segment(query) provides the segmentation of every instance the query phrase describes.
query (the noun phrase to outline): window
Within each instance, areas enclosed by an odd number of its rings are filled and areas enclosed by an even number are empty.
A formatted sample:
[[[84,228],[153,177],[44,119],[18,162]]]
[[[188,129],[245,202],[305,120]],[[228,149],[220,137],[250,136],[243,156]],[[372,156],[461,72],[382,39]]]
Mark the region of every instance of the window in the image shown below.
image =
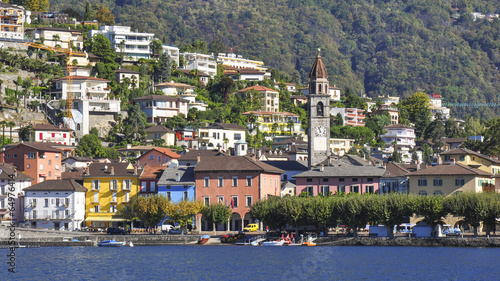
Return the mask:
[[[159,162],[161,162],[161,155],[158,155],[157,160]]]
[[[40,170],[43,170],[43,164],[40,164]]]
[[[238,207],[238,196],[232,196],[231,207],[233,208]]]
[[[223,177],[218,177],[218,187],[223,187]]]
[[[154,192],[156,188],[156,184],[153,180],[153,182],[150,182],[150,192]]]
[[[51,171],[48,172],[48,173],[49,178],[50,177],[52,176]]]
[[[59,154],[55,154],[55,159],[59,159]]]
[[[92,180],[92,189],[95,190],[99,190],[100,188],[100,180]]]
[[[345,186],[343,185],[339,185],[337,188],[337,192],[341,193],[345,193]]]
[[[30,167],[30,164],[27,164],[27,169],[31,168]]]
[[[427,194],[427,192],[425,191],[419,191],[419,195],[424,196],[428,195]]]
[[[48,164],[49,166],[53,163],[52,162],[49,158]]]
[[[427,186],[427,179],[419,179],[418,182],[418,186]]]
[[[150,154],[149,157],[150,160],[154,160],[154,155],[152,154]]]
[[[455,181],[455,185],[458,186],[463,186],[465,184],[465,180],[462,178],[457,178]]]
[[[246,179],[246,186],[252,186],[252,177],[251,176],[247,176]]]
[[[36,157],[36,152],[28,152],[27,155],[28,159],[35,159]]]
[[[217,202],[221,204],[224,204],[224,196],[217,196]]]
[[[358,182],[358,178],[352,178],[352,182]]]
[[[15,159],[17,158],[17,154],[14,153],[13,156],[14,160]]]
[[[117,212],[117,205],[114,205],[114,204],[110,206],[110,212],[114,213]]]
[[[433,181],[433,185],[436,186],[442,186],[442,179],[434,179]]]
[[[373,178],[367,178],[368,183],[369,182],[373,182]]]
[[[246,196],[246,207],[250,207],[252,204],[252,196],[250,195],[251,196]]]
[[[309,183],[312,182],[312,178],[307,178],[306,181],[307,182]]]
[[[237,176],[233,176],[232,179],[232,185],[233,187],[237,187],[238,185],[238,178]]]
[[[352,185],[354,186],[350,186],[350,192],[353,193],[359,193],[359,186],[357,185]]]
[[[65,218],[69,218],[69,210],[64,210],[64,212]]]
[[[130,198],[130,196],[129,192],[126,192],[125,195],[125,202],[129,202]]]
[[[59,165],[55,165],[55,170],[58,171],[59,171]]]
[[[171,201],[171,192],[166,192],[166,196],[169,201]]]
[[[234,140],[237,141],[241,139],[241,134],[237,133],[235,133],[234,136]]]
[[[203,198],[204,204],[205,206],[209,206],[210,202],[210,197],[208,196],[204,196]]]
[[[366,192],[369,193],[374,193],[374,187],[373,185],[369,185],[367,186],[366,187]]]
[[[100,206],[96,205],[98,206],[94,206],[94,211],[95,213],[99,213],[100,211]]]
[[[48,207],[49,203],[49,199],[45,199],[44,202],[45,200],[44,207]]]
[[[322,186],[321,188],[321,192],[323,196],[329,196],[330,194],[330,187],[325,185],[326,186]]]
[[[463,156],[460,156],[460,161],[465,161],[465,155],[461,155]]]
[[[112,202],[117,202],[117,194],[118,193],[114,192],[112,194]]]
[[[98,192],[95,192],[94,195],[94,201],[92,202],[99,202]]]
[[[313,186],[307,186],[306,188],[307,196],[312,196],[314,195],[313,190]]]
[[[141,192],[146,192],[147,190],[146,191],[147,186],[147,182],[141,182]]]
[[[129,179],[125,179],[124,178],[123,183],[122,189],[125,190],[130,190],[131,188],[131,180]]]
[[[327,178],[323,178],[322,181],[324,182],[328,182],[330,180]]]
[[[339,178],[339,182],[345,182],[345,179],[343,178]]]
[[[188,193],[189,192],[185,191],[183,193],[183,201],[188,201]]]
[[[443,195],[442,191],[438,190],[437,189],[434,193],[434,195],[441,195],[442,196]]]
[[[56,206],[60,206],[60,199],[58,198],[56,198],[55,203]]]
[[[64,202],[65,200],[65,203],[64,203],[66,207],[68,207],[70,202],[70,199],[69,198],[65,198]]]
[[[204,180],[204,187],[209,187],[209,177],[205,177]]]
[[[5,154],[5,159],[8,159],[9,158],[9,154]],[[29,158],[29,157],[28,156],[28,158]]]

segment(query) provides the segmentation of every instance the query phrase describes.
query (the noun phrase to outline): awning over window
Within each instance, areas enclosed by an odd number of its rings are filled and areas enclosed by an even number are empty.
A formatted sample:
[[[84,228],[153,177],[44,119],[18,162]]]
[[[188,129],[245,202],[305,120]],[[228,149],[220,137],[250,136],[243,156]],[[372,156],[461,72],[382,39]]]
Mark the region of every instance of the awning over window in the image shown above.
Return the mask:
[[[109,221],[122,221],[126,220],[124,218],[109,216],[97,216],[89,215],[88,217],[87,215],[86,221],[104,222]]]

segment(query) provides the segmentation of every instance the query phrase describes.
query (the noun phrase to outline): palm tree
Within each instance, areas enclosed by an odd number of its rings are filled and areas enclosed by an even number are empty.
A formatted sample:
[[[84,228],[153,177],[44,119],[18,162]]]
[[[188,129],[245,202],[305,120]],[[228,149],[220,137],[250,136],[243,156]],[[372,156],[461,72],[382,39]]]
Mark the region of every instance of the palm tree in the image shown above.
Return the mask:
[[[292,135],[292,131],[294,127],[294,123],[292,119],[290,119],[289,121],[288,119],[287,126],[290,132],[291,137]]]
[[[6,126],[10,128],[10,140],[11,144],[13,142],[12,139],[12,130],[14,126],[15,128],[16,124],[14,121],[8,121],[6,124]]]
[[[0,121],[0,125],[2,128],[3,137],[2,140],[2,147],[4,147],[5,143],[5,129],[7,122],[8,121],[3,120],[5,121]]]
[[[227,152],[228,146],[227,148],[229,141],[229,139],[228,138],[224,138],[223,140],[225,144],[225,149]]]
[[[55,40],[55,44],[53,45],[57,46],[57,42],[60,40],[60,36],[58,34],[54,34],[53,37],[54,42]]]

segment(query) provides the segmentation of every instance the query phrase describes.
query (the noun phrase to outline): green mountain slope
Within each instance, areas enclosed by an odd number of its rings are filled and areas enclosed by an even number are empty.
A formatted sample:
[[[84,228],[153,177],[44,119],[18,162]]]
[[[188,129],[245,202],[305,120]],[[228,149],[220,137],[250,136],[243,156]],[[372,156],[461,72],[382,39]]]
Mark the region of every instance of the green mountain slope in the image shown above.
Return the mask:
[[[470,0],[441,1],[437,0],[346,0],[340,1],[314,0],[207,0],[141,0],[93,0],[89,2],[109,7],[115,15],[117,24],[129,25],[140,31],[154,32],[165,43],[178,46],[198,40],[212,41],[218,37],[236,53],[245,57],[263,60],[265,64],[293,75],[296,70],[305,84],[317,48],[322,48],[322,56],[330,77],[330,83],[344,88],[349,87],[359,94],[364,93],[371,97],[387,94],[405,96],[418,91],[435,92],[444,96],[446,102],[474,103],[483,102],[500,103],[498,68],[500,64],[500,19],[492,22],[484,20],[473,21],[470,12],[498,12],[500,1]],[[487,118],[495,117],[500,108],[485,107],[478,110],[471,107],[452,107],[452,113],[463,117],[466,113]],[[85,2],[70,0],[51,0],[51,10],[60,10],[70,7],[82,13],[85,9]]]

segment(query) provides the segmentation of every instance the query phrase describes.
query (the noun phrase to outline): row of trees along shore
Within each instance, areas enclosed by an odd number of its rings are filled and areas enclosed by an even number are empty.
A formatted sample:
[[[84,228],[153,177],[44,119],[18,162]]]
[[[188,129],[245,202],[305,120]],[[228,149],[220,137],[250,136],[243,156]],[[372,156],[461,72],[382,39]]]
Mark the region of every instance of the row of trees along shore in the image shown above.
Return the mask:
[[[329,227],[334,227],[340,224],[353,231],[353,236],[358,237],[357,228],[363,227],[368,223],[372,225],[383,225],[388,226],[388,236],[393,237],[392,226],[406,222],[411,215],[421,216],[423,220],[432,227],[441,222],[444,217],[451,215],[461,218],[464,224],[474,228],[474,237],[478,237],[478,228],[482,222],[488,226],[495,226],[497,217],[500,213],[500,193],[480,193],[464,192],[446,197],[440,196],[422,196],[411,194],[401,194],[397,193],[385,195],[357,194],[348,195],[344,194],[329,196],[301,197],[269,197],[265,200],[256,202],[251,208],[251,215],[270,227],[279,228],[293,225],[297,231],[302,227],[309,225],[315,226],[317,230],[321,229],[325,230]],[[487,235],[492,227],[486,227]]]

